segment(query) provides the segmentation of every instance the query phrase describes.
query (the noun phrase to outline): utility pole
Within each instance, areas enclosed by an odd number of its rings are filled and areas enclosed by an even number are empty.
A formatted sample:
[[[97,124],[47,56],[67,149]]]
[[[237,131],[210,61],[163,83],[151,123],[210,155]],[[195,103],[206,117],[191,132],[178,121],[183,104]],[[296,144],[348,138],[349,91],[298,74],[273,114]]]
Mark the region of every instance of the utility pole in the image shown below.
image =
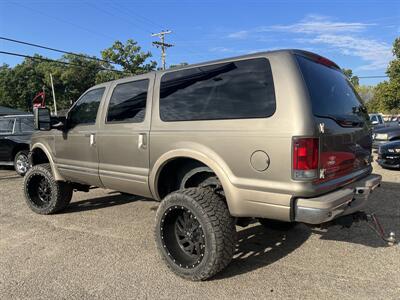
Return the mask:
[[[53,99],[54,104],[55,116],[57,116],[57,107],[55,95],[53,80],[53,77],[51,73],[50,72],[50,77],[52,89]]]
[[[160,41],[156,41],[152,43],[152,44],[158,48],[161,48],[161,53],[162,69],[165,70],[166,66],[166,48],[172,47],[175,45],[165,43],[165,35],[168,34],[172,33],[172,31],[168,30],[166,31],[160,31],[162,32],[152,34],[153,37],[158,36],[160,39]]]

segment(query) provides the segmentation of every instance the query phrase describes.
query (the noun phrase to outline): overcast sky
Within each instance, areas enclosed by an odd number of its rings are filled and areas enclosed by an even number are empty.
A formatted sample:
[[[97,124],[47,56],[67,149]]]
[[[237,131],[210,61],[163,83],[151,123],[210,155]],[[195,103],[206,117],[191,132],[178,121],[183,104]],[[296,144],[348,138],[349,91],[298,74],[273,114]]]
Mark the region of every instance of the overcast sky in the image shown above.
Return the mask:
[[[80,0],[60,1],[26,1],[0,0],[0,36],[31,42],[70,51],[99,56],[101,50],[110,46],[116,40],[126,41],[129,37],[137,40],[144,50],[150,50],[153,54],[153,58],[159,62],[159,50],[151,46],[151,41],[155,39],[150,34],[165,29],[174,30],[166,41],[176,46],[167,50],[167,64],[175,64],[181,62],[191,63],[261,51],[285,48],[298,48],[312,51],[332,59],[342,67],[351,68],[358,76],[384,75],[387,64],[392,58],[391,49],[394,38],[400,35],[400,1],[247,1],[109,1],[84,1]],[[30,55],[37,53],[53,58],[58,58],[60,54],[0,40],[0,50]],[[14,65],[23,59],[0,54],[0,63]],[[363,79],[361,83],[374,84],[384,79]]]

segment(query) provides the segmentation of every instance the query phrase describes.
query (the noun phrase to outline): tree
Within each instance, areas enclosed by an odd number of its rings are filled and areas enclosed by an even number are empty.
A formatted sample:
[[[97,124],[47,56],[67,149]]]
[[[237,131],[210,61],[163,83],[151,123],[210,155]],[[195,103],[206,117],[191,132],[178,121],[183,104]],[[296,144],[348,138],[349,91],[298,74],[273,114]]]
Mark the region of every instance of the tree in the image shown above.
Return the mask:
[[[52,109],[50,73],[53,75],[54,85],[57,102],[59,109],[68,108],[72,102],[76,101],[83,92],[95,84],[97,73],[103,68],[99,62],[92,60],[72,55],[65,55],[58,61],[72,64],[74,65],[66,65],[55,62],[41,61],[39,55],[35,55],[35,59],[27,58],[21,63],[12,68],[4,64],[0,69],[0,105],[7,106],[29,111],[32,111],[32,100],[38,92],[42,91],[43,87],[46,93],[46,104]]]
[[[72,55],[67,54],[63,56],[62,60],[74,64],[69,66],[63,70],[59,77],[60,88],[63,89],[64,102],[67,106],[74,102],[89,88],[96,84],[97,75],[103,68],[100,62],[93,60]]]
[[[117,41],[109,48],[101,52],[104,59],[122,65],[122,70],[118,71],[109,63],[105,63],[85,57],[68,54],[61,57],[58,62],[42,61],[43,57],[38,55],[34,55],[34,59],[28,58],[24,59],[21,63],[13,67],[3,64],[0,68],[0,105],[17,108],[23,110],[32,111],[32,100],[34,96],[44,88],[46,93],[47,106],[52,107],[53,103],[51,93],[50,72],[53,76],[54,85],[58,109],[68,108],[74,102],[89,88],[98,83],[108,81],[135,74],[141,74],[155,69],[156,63],[151,61],[149,63],[145,62],[151,57],[151,52],[143,52],[138,44],[132,40],[128,40],[125,45]]]
[[[152,71],[156,68],[156,61],[151,61],[148,63],[145,61],[152,56],[151,52],[143,52],[137,42],[131,39],[128,39],[125,45],[119,41],[115,41],[113,45],[109,48],[102,51],[101,50],[101,54],[103,59],[122,66],[123,70],[132,75],[142,74],[147,72]],[[110,67],[108,64],[105,66]]]
[[[342,71],[346,76],[352,84],[355,87],[359,86],[359,80],[358,76],[353,75],[353,73],[351,69],[347,69],[343,68]]]
[[[182,63],[174,64],[170,65],[169,68],[170,69],[182,67],[189,65],[187,62],[180,62]]]
[[[363,85],[359,85],[355,87],[355,88],[357,92],[363,101],[363,102],[367,104],[368,103],[374,98],[375,88],[374,86]]]
[[[2,73],[0,77],[0,105],[2,105],[30,111],[32,106],[31,101],[37,93],[41,91],[45,83],[43,80],[43,75],[38,67],[41,62],[35,59],[27,58],[22,63],[17,65],[13,68],[3,65],[1,71]],[[41,57],[39,55],[35,55],[36,59]]]
[[[375,94],[373,99],[371,102],[369,109],[372,112],[396,113],[400,113],[400,38],[396,38],[394,42],[392,51],[395,59],[390,62],[386,72],[390,80],[378,84],[375,90]]]

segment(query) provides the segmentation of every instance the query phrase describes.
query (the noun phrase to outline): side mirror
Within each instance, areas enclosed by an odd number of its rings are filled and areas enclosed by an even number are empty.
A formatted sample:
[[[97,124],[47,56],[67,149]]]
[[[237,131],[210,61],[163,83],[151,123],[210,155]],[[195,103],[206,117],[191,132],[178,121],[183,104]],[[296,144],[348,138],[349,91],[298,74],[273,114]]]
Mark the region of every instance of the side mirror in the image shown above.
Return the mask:
[[[380,123],[377,121],[372,121],[371,124],[374,125],[378,125]]]
[[[34,120],[35,130],[47,131],[51,130],[51,119],[50,110],[47,108],[37,108],[35,109],[34,110]]]

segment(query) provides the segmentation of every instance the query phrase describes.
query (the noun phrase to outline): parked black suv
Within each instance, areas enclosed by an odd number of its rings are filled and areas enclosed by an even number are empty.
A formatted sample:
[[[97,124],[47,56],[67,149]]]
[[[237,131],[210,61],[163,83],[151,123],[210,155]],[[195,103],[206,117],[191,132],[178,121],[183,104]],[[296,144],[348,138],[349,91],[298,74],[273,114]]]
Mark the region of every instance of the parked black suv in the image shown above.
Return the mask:
[[[372,148],[376,149],[381,145],[385,144],[392,141],[400,140],[400,126],[393,125],[395,126],[385,127],[375,128],[373,131],[373,143]]]
[[[400,169],[400,140],[397,141],[389,142],[379,146],[377,162],[384,168],[396,169]]]
[[[29,146],[31,136],[34,130],[33,117],[32,115],[12,115],[8,116],[4,116],[0,117],[0,165],[13,165],[17,173],[22,176],[28,171],[29,167],[29,158],[28,160]]]

